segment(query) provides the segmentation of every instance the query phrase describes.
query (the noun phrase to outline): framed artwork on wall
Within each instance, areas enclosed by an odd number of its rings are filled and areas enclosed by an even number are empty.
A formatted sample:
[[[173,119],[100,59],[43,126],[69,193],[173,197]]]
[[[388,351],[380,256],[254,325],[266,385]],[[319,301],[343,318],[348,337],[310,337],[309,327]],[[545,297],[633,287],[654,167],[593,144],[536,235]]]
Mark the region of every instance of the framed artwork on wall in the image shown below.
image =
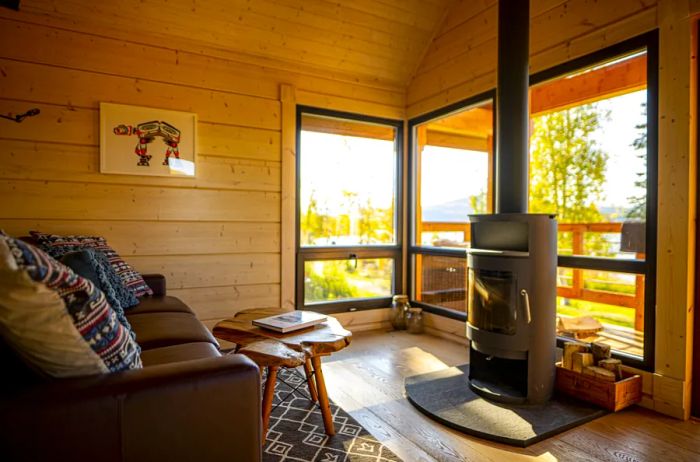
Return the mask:
[[[100,103],[100,173],[159,176],[196,177],[197,116],[193,113],[108,103]]]

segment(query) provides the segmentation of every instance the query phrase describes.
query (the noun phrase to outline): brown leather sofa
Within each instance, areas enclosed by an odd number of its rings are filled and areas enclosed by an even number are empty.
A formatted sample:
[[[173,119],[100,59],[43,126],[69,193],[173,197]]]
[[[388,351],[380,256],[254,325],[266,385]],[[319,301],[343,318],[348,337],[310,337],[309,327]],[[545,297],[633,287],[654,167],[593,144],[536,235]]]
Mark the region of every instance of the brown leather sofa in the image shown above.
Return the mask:
[[[142,298],[139,305],[128,311],[127,316],[142,350],[143,369],[95,376],[66,379],[46,379],[31,371],[0,339],[0,359],[4,372],[0,381],[0,459],[10,461],[62,460],[111,462],[162,461],[228,461],[255,462],[261,459],[261,404],[259,370],[253,362],[243,355],[221,355],[215,338],[180,299],[166,295],[165,277],[159,275],[145,275],[146,280],[155,295]]]

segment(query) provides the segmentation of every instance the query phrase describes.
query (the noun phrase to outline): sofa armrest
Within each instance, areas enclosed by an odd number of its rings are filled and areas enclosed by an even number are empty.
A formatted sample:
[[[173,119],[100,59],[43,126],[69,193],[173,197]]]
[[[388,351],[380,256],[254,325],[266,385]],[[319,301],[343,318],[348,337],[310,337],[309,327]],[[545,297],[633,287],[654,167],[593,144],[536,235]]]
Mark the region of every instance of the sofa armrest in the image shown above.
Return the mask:
[[[143,274],[142,276],[147,285],[151,288],[154,296],[166,296],[166,279],[164,275],[160,274]]]
[[[4,397],[0,405],[0,444],[9,460],[78,460],[123,461],[152,460],[184,461],[232,460],[259,461],[261,457],[261,405],[259,368],[244,355],[228,355],[219,357],[153,366],[138,370],[76,379],[65,379],[42,384],[11,397]]]

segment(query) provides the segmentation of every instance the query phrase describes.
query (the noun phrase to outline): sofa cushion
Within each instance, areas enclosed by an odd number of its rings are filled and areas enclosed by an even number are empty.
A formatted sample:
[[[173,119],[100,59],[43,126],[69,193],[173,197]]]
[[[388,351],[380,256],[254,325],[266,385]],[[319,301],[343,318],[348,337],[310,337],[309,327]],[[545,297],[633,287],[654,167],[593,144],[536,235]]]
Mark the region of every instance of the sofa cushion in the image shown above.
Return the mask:
[[[120,322],[101,291],[90,281],[78,275],[37,248],[18,240],[0,234],[0,333],[9,346],[31,365],[49,376],[60,377],[80,376],[140,368],[140,349]]]
[[[73,270],[76,274],[90,280],[98,288],[104,293],[108,302],[117,315],[118,319],[130,333],[133,337],[133,332],[124,312],[125,302],[129,307],[128,303],[138,304],[138,300],[125,286],[102,253],[93,249],[86,249],[81,251],[67,253],[61,257],[60,262]]]
[[[206,342],[197,342],[195,343],[187,343],[145,350],[141,353],[141,357],[144,367],[193,360],[222,356],[221,354],[213,344]]]
[[[218,347],[218,343],[211,333],[194,315],[186,313],[176,313],[163,312],[159,313],[145,313],[128,317],[132,327],[135,332],[140,346],[145,350],[183,343],[198,342],[208,342]]]
[[[109,246],[103,237],[95,236],[82,236],[78,235],[70,236],[62,236],[38,232],[34,231],[30,231],[31,236],[35,239],[39,246],[54,258],[59,258],[68,252],[72,252],[89,248],[95,249],[105,254],[114,269],[129,290],[133,292],[135,296],[139,297],[152,294],[152,291],[142,278],[140,274],[121,258],[114,249]]]
[[[77,273],[90,279],[102,289],[113,307],[117,302],[122,309],[126,310],[139,304],[139,299],[126,286],[121,278],[116,272],[103,252],[90,248],[79,251],[71,252],[63,255],[60,259],[60,261],[70,267]],[[89,272],[90,276],[97,277],[96,281],[86,275],[81,274],[81,271]]]
[[[194,314],[192,310],[179,299],[175,297],[167,296],[148,296],[140,299],[140,304],[128,310],[127,314],[127,318],[136,315],[147,313],[174,312]]]

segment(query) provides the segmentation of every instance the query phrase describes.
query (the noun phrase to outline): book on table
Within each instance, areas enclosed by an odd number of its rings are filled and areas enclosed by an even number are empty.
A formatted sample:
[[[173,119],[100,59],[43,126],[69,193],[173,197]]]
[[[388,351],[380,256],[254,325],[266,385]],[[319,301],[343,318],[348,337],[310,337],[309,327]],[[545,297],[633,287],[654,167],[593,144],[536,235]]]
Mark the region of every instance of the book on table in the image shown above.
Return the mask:
[[[256,326],[282,333],[286,333],[306,328],[326,321],[327,317],[321,314],[309,311],[292,311],[290,312],[251,321]]]

